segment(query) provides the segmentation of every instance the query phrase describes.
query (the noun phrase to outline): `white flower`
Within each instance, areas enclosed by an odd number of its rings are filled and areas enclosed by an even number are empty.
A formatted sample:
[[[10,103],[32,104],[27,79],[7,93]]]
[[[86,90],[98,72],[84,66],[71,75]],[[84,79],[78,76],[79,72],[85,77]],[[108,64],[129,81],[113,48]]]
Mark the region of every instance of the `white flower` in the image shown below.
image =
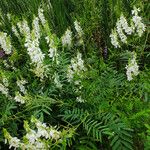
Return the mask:
[[[43,65],[43,64],[40,63],[38,64],[37,65],[32,71],[36,74],[35,75],[41,79],[41,81],[44,77],[45,75],[46,77],[46,71],[48,70],[48,66]]]
[[[73,71],[71,66],[68,66],[67,74],[68,82],[71,82],[72,78],[73,80],[74,71]]]
[[[113,44],[115,48],[121,47],[120,46],[118,40],[117,32],[114,30],[112,30],[112,33],[110,35],[112,46]]]
[[[37,39],[36,39],[34,40],[30,43],[27,44],[26,47],[27,45],[27,50],[33,64],[35,64],[42,63],[45,57],[45,53],[44,55],[39,47],[39,44]]]
[[[35,144],[36,149],[42,150],[46,150],[44,143],[39,141],[36,141]]]
[[[7,87],[9,86],[9,84],[8,80],[4,75],[2,78],[4,86]]]
[[[77,35],[78,40],[78,44],[81,45],[83,44],[83,31],[80,25],[80,23],[76,20],[74,23],[75,28],[77,32],[78,37]]]
[[[145,26],[142,22],[142,19],[139,15],[138,17],[138,12],[140,12],[140,9],[135,7],[134,5],[134,9],[132,11],[132,16],[133,14],[132,20],[136,29],[137,34],[138,32],[139,37],[141,37],[143,33],[144,32],[146,27]]]
[[[133,31],[133,29],[134,28],[130,27],[129,26],[126,19],[122,14],[119,21],[119,23],[120,23],[123,30],[129,35],[131,35]]]
[[[10,67],[6,60],[3,60],[3,63],[6,68],[9,68]]]
[[[56,57],[56,60],[58,55],[57,50],[57,46],[55,41],[54,40],[54,35],[53,37],[52,35],[50,39],[48,36],[44,38],[46,39],[48,46],[49,44],[49,54],[48,54],[51,59],[52,57],[53,62],[55,59]]]
[[[77,80],[73,83],[76,85],[80,85],[81,83],[81,81],[79,80]]]
[[[40,32],[39,19],[38,17],[35,17],[33,21],[33,31],[32,31],[34,35],[34,38],[39,39],[40,39]]]
[[[86,69],[84,65],[84,61],[82,59],[82,54],[78,52],[77,55],[78,56],[72,59],[71,60],[71,64],[68,68],[67,77],[69,82],[73,79],[73,75],[76,73],[78,75],[82,74],[80,73],[87,70]]]
[[[26,20],[21,21],[23,22],[18,22],[17,25],[21,33],[22,34],[26,36],[26,39],[28,36],[28,39],[30,39],[30,29]],[[28,40],[27,40],[27,41],[28,41]]]
[[[131,81],[133,78],[133,76],[137,76],[139,73],[139,66],[137,65],[136,58],[136,53],[134,52],[130,53],[132,54],[132,58],[133,59],[129,60],[128,66],[127,64],[126,69],[127,70],[126,73],[128,81]]]
[[[81,38],[83,35],[83,31],[81,27],[79,22],[76,20],[74,23],[75,28]]]
[[[80,96],[76,98],[76,101],[82,103],[86,102],[85,101],[84,98],[83,100],[81,96]]]
[[[25,93],[27,92],[24,86],[27,82],[26,80],[17,80],[17,85],[20,89],[20,90],[23,94],[27,94]]]
[[[58,74],[55,73],[54,78],[54,82],[56,86],[56,87],[61,89],[62,88],[62,84],[60,82]]]
[[[7,36],[7,33],[0,32],[0,44],[1,48],[5,51],[6,54],[11,54],[12,51],[12,47],[10,37]]]
[[[45,123],[42,123],[38,120],[36,120],[36,123],[35,123],[38,130],[37,133],[37,137],[41,137],[42,136],[46,138],[46,139],[49,138],[49,135],[47,130],[48,128]]]
[[[37,139],[37,135],[35,131],[30,129],[30,132],[26,134],[26,138],[28,139],[30,143],[34,144]]]
[[[38,11],[38,16],[43,26],[45,25],[46,21],[43,13],[43,9],[39,8]]]
[[[134,5],[132,12],[132,16],[133,15],[137,16],[138,14],[139,11],[140,13],[140,9],[135,7]]]
[[[19,34],[15,26],[13,24],[12,29],[12,30],[17,37],[19,37]]]
[[[42,127],[38,127],[37,136],[38,137],[45,137],[47,140],[49,137],[49,135],[46,129]]]
[[[123,33],[122,24],[119,19],[116,24],[116,29],[118,34],[120,38],[123,43],[127,43],[127,38],[125,34]]]
[[[132,17],[130,27],[128,24],[126,19],[122,14],[119,20],[117,21],[116,25],[116,29],[112,30],[112,33],[110,35],[112,46],[113,44],[116,48],[119,47],[120,47],[118,40],[118,35],[123,43],[127,43],[127,37],[124,33],[124,32],[128,35],[134,34],[136,28],[136,31],[139,37],[141,37],[143,33],[144,32],[146,27],[145,26],[142,22],[142,18],[138,16],[138,12],[141,10],[138,8],[138,10],[135,6],[133,10],[132,9],[132,14],[133,16]]]
[[[72,41],[72,33],[68,28],[65,33],[62,37],[62,45],[65,46],[71,47]]]
[[[9,146],[10,144],[9,149],[11,149],[11,147],[18,148],[19,148],[20,141],[21,140],[16,137],[11,137],[11,139],[9,141]]]
[[[77,64],[80,71],[86,71],[86,69],[84,65],[84,62],[82,58],[82,54],[78,52],[77,55]]]
[[[7,17],[10,22],[11,20],[11,14],[7,13]]]
[[[18,92],[17,91],[15,98],[13,99],[17,102],[21,102],[19,103],[23,104],[25,103],[25,97],[24,97]]]
[[[2,94],[6,95],[7,98],[8,96],[8,88],[7,88],[2,84],[0,82],[0,92],[2,92]]]
[[[49,133],[50,137],[53,139],[58,140],[60,137],[60,132],[56,130],[52,129],[51,129]]]
[[[137,28],[136,31],[138,34],[140,38],[145,30],[145,25],[141,22],[142,18],[138,16],[133,16],[132,21],[133,21],[136,28]]]

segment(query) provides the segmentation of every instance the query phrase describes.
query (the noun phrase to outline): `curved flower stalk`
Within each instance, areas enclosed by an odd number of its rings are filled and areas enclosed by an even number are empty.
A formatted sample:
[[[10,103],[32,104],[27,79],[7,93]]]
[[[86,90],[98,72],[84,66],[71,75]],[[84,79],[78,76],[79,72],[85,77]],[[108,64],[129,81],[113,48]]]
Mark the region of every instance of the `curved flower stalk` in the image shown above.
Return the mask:
[[[117,37],[119,37],[122,43],[126,43],[127,45],[127,35],[136,35],[136,32],[140,38],[144,32],[146,27],[145,26],[142,22],[142,19],[139,15],[138,17],[138,12],[140,12],[140,9],[135,7],[135,5],[132,11],[132,17],[130,27],[128,24],[126,19],[123,14],[121,15],[116,24],[116,29],[112,30],[112,33],[110,35],[112,46],[113,44],[115,48],[121,47],[119,46],[119,42]]]
[[[117,21],[116,25],[116,29],[112,30],[112,33],[110,35],[112,45],[116,48],[120,47],[118,37],[119,37],[122,43],[128,44],[127,39],[127,35],[134,35],[138,34],[139,37],[141,37],[144,32],[146,27],[145,26],[142,22],[142,19],[139,15],[138,17],[138,12],[140,12],[140,9],[134,6],[133,10],[132,11],[132,17],[130,27],[128,24],[126,19],[122,14],[119,20]],[[130,81],[133,79],[133,76],[137,76],[139,73],[138,68],[139,70],[139,67],[136,62],[136,54],[134,51],[132,54],[132,59],[129,59],[128,65],[126,66],[127,72],[126,70],[127,80]]]
[[[4,133],[5,140],[5,144],[7,143],[10,145],[9,148],[20,148],[26,150],[30,149],[35,150],[42,150],[40,149],[48,150],[52,148],[52,147],[60,144],[64,141],[62,140],[66,140],[66,138],[71,138],[73,135],[74,130],[73,129],[69,130],[63,130],[62,132],[57,130],[56,127],[48,126],[44,123],[40,122],[39,120],[32,116],[31,119],[31,123],[33,123],[34,124],[36,128],[35,129],[31,129],[28,122],[26,121],[24,121],[24,129],[26,130],[26,134],[23,136],[22,140],[17,138],[18,137],[12,137],[6,129],[3,129]]]
[[[4,50],[5,54],[9,54],[8,55],[12,53],[12,48],[11,41],[9,36],[7,36],[7,33],[1,32],[0,33],[0,45],[3,50]]]
[[[126,67],[126,71],[127,69],[126,73],[128,81],[131,81],[133,78],[133,76],[137,76],[139,73],[139,66],[137,65],[136,58],[136,54],[137,53],[133,52],[130,54],[132,55],[132,59],[129,59],[128,65]]]

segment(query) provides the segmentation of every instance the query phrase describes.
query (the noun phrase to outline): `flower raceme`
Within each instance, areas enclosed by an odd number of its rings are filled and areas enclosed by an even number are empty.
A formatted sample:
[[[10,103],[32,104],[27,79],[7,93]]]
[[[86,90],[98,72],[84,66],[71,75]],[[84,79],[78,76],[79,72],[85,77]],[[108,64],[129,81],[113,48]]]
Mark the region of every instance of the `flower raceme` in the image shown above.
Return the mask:
[[[5,139],[5,145],[8,141],[9,146],[10,144],[9,148],[20,148],[26,150],[30,149],[35,150],[39,149],[39,150],[43,149],[46,150],[50,149],[50,147],[56,144],[60,144],[63,140],[66,135],[67,139],[69,135],[70,137],[70,131],[68,131],[66,130],[63,134],[62,132],[57,130],[56,127],[48,126],[47,127],[46,123],[43,123],[34,117],[32,115],[31,119],[31,123],[32,123],[35,125],[36,129],[31,129],[27,121],[24,121],[24,127],[26,131],[26,133],[22,139],[23,140],[16,138],[18,137],[12,137],[5,128],[4,130],[3,128]]]
[[[1,91],[3,95],[4,94],[7,98],[8,97],[9,91],[9,89],[7,87],[0,83],[0,93]]]
[[[16,94],[14,98],[15,101],[20,103],[23,104],[25,103],[25,97],[24,97],[18,92],[16,92]]]
[[[140,11],[139,7],[138,10],[134,5],[133,11],[132,9],[132,14],[131,25],[129,26],[127,21],[123,14],[121,15],[116,24],[116,29],[112,30],[112,33],[110,35],[112,45],[116,48],[120,47],[120,45],[118,39],[120,39],[122,43],[126,43],[127,45],[127,35],[131,35],[134,34],[135,36],[136,32],[138,36],[141,37],[145,30],[145,26],[142,22],[142,19],[139,15],[138,17],[138,12]]]
[[[68,66],[68,70],[67,77],[69,82],[72,81],[72,80],[74,76],[74,74],[77,74],[79,77],[83,71],[86,71],[86,69],[84,65],[84,62],[82,58],[82,54],[79,52],[78,52],[76,57],[72,59],[71,60],[71,65]]]
[[[72,44],[72,34],[71,30],[67,29],[65,33],[62,37],[62,44],[64,47],[67,46],[70,48]]]
[[[116,24],[116,29],[113,29],[111,34],[110,35],[112,45],[116,48],[122,47],[120,45],[121,42],[122,42],[123,43],[128,44],[127,41],[127,36],[130,35],[138,35],[140,38],[144,32],[146,27],[145,26],[142,22],[142,19],[139,15],[138,17],[138,12],[140,12],[140,9],[134,6],[133,11],[132,9],[132,14],[131,25],[129,26],[126,19],[123,14],[121,15]],[[131,52],[132,58],[133,59],[129,59],[128,65],[126,65],[126,70],[127,80],[130,81],[133,79],[133,76],[137,76],[139,73],[139,67],[136,62],[136,54],[134,51],[132,54]],[[119,39],[120,39],[122,41],[120,42]]]
[[[16,82],[18,87],[19,87],[21,92],[24,94],[26,94],[27,91],[26,90],[24,86],[27,82],[28,81],[21,79],[23,80],[17,80],[17,82]]]
[[[133,76],[137,76],[139,73],[139,66],[137,65],[136,58],[136,53],[134,52],[131,53],[132,59],[129,59],[128,65],[126,67],[126,71],[127,69],[126,73],[128,81],[131,81],[133,78]]]
[[[82,97],[81,94],[82,93],[81,91],[83,86],[82,85],[80,80],[75,80],[74,77],[76,75],[80,78],[82,78],[82,74],[85,70],[86,72],[86,69],[84,65],[84,62],[82,58],[82,54],[79,52],[78,52],[76,57],[72,59],[71,60],[71,65],[68,66],[68,70],[67,74],[68,82],[70,82],[74,81],[75,86],[76,86],[75,90],[75,94],[79,95],[76,97],[76,101],[80,103],[86,102],[85,101]]]
[[[80,25],[80,22],[79,22],[76,20],[75,19],[74,26],[77,32],[78,43],[82,45],[83,43],[83,31]]]
[[[132,11],[133,18],[132,19],[132,20],[135,26],[136,30],[137,33],[139,37],[141,37],[143,33],[144,32],[146,27],[145,26],[142,22],[142,19],[139,15],[138,17],[138,12],[140,12],[140,9],[135,7],[134,8]]]
[[[11,43],[9,35],[8,37],[7,34],[8,33],[0,32],[0,45],[3,50],[4,50],[5,54],[9,54],[7,55],[11,54],[12,50],[12,46]]]

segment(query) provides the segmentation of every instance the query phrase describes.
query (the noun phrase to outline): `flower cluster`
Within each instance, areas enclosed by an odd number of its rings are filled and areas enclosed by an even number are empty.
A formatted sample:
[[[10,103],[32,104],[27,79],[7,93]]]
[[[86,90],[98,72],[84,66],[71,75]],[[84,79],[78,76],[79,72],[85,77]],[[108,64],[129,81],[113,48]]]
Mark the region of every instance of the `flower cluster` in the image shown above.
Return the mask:
[[[57,39],[55,35],[51,35],[51,37],[47,36],[48,37],[45,37],[47,43],[49,47],[49,54],[48,54],[51,59],[52,57],[52,61],[54,61],[55,59],[56,63],[57,64],[58,64],[58,60],[57,59],[58,55],[57,50]]]
[[[133,78],[133,76],[137,76],[139,73],[139,66],[137,65],[136,58],[136,54],[137,53],[133,52],[130,54],[132,55],[132,59],[129,59],[128,65],[126,67],[126,71],[127,69],[126,73],[128,81],[131,81]]]
[[[7,33],[1,32],[0,33],[0,45],[3,50],[4,50],[5,54],[11,54],[12,50],[12,45],[11,44],[10,37],[7,36]]]
[[[44,123],[43,123],[34,117],[31,118],[31,123],[35,124],[36,129],[31,129],[27,121],[24,121],[24,127],[26,131],[26,135],[24,136],[22,140],[21,140],[16,137],[12,137],[5,128],[4,131],[3,129],[5,138],[5,143],[7,143],[8,142],[10,146],[9,147],[9,148],[14,147],[16,150],[16,148],[27,149],[27,150],[30,149],[34,150],[39,149],[39,150],[42,149],[46,150],[50,149],[52,145],[61,143],[64,135],[64,133],[61,132],[56,129],[56,127],[48,126]],[[68,132],[64,131],[66,132],[65,134],[68,134],[70,136]]]
[[[67,29],[65,33],[62,37],[62,45],[64,46],[68,46],[70,48],[72,44],[72,34],[71,30]]]
[[[16,150],[16,148],[19,148],[20,141],[21,140],[16,137],[13,137],[8,133],[6,129],[2,130],[4,131],[5,137],[5,144],[6,144],[8,139],[9,142],[9,146],[10,144],[9,148],[10,150],[13,146]]]
[[[39,8],[38,11],[38,16],[43,26],[45,25],[46,21],[43,13],[43,9]]]
[[[115,48],[121,47],[120,46],[120,45],[118,41],[118,36],[116,30],[112,30],[112,33],[110,35],[112,46],[113,44]]]
[[[15,101],[20,103],[23,104],[25,103],[25,97],[23,96],[18,92],[16,92],[14,99]]]
[[[122,43],[127,43],[127,35],[130,35],[135,33],[135,28],[137,33],[140,38],[145,30],[145,26],[142,22],[142,18],[138,16],[138,12],[140,11],[139,7],[138,10],[135,6],[134,9],[132,11],[132,16],[133,14],[131,21],[131,25],[129,26],[127,21],[125,17],[123,16],[125,15],[121,15],[120,19],[117,21],[116,25],[116,29],[112,30],[112,33],[110,35],[112,45],[116,48],[120,47],[120,45],[118,41],[118,37],[119,37]]]
[[[8,92],[9,94],[8,90],[9,91],[7,87],[0,83],[0,93],[1,91],[3,95],[4,94],[7,98],[8,96]]]
[[[82,96],[82,91],[83,87],[82,82],[80,80],[76,80],[74,83],[76,87],[75,90],[75,94],[77,95],[76,100],[76,101],[80,103],[84,103],[86,101],[82,98],[81,94]]]
[[[45,70],[45,67],[43,63],[45,56],[45,54],[43,54],[39,46],[40,32],[39,21],[38,17],[35,17],[33,21],[33,28],[31,32],[27,22],[25,20],[22,22],[17,24],[19,28],[21,33],[25,36],[25,46],[27,49],[27,51],[30,57],[31,61],[31,63],[36,67],[33,70],[33,71],[37,77],[41,77],[39,78],[43,79]]]
[[[19,34],[16,28],[17,27],[13,25],[12,28],[12,30],[15,35],[15,36],[19,38]]]
[[[31,32],[27,22],[26,20],[21,21],[23,22],[18,22],[17,25],[19,29],[21,34],[24,36],[25,36],[25,43],[31,42],[30,41],[31,37],[31,33],[29,32]]]
[[[23,80],[17,80],[17,85],[20,89],[20,91],[24,94],[28,93],[27,92],[24,86],[27,82],[28,81],[21,79]]]
[[[73,78],[74,80],[75,89],[75,94],[77,95],[76,100],[76,101],[82,103],[80,102],[85,102],[84,98],[83,100],[81,96],[83,86],[82,85],[80,80],[79,79],[77,80],[75,79],[74,78],[75,75],[77,75],[80,79],[82,76],[82,74],[85,70],[86,72],[86,69],[84,65],[84,61],[82,59],[82,54],[78,52],[76,57],[72,59],[71,60],[71,65],[68,66],[67,77],[68,78],[68,82],[72,82],[73,80]]]
[[[14,99],[15,101],[20,103],[23,104],[24,104],[26,99],[27,91],[24,85],[28,82],[27,81],[23,79],[21,80],[17,80],[17,83],[16,81],[18,88],[19,86],[19,90],[21,91],[16,92],[15,95]],[[23,95],[24,95],[24,96],[23,97]]]
[[[78,42],[79,44],[83,44],[83,31],[80,25],[80,24],[77,20],[74,22],[74,26],[77,32],[77,36],[79,41]]]
[[[61,89],[63,85],[62,85],[60,81],[59,76],[56,72],[54,75],[54,84],[55,84],[57,88]]]
[[[82,59],[82,55],[79,51],[77,54],[77,57],[76,57],[72,59],[71,60],[71,65],[69,65],[67,75],[68,81],[70,82],[73,78],[75,74],[79,76],[80,76],[83,71],[86,71],[86,69],[84,65],[84,61]]]
[[[143,33],[144,32],[146,27],[145,26],[142,22],[142,19],[139,15],[138,17],[138,12],[140,12],[140,9],[135,7],[134,8],[132,11],[133,18],[132,19],[132,20],[136,29],[136,33],[137,32],[139,37],[141,37]]]

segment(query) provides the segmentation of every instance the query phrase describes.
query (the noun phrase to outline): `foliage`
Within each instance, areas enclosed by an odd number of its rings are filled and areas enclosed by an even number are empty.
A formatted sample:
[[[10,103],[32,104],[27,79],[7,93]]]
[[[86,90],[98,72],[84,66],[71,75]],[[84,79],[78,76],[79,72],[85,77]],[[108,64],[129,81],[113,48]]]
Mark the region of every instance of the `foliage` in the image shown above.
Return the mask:
[[[125,0],[81,0],[31,0],[17,0],[13,1],[5,0],[1,0],[0,3],[0,93],[0,149],[7,149],[14,144],[13,140],[19,141],[23,144],[30,145],[30,141],[26,137],[26,132],[32,131],[39,134],[37,122],[46,127],[42,122],[45,122],[49,133],[50,128],[56,130],[62,131],[61,137],[65,137],[58,141],[54,138],[46,140],[45,130],[41,130],[44,136],[36,138],[47,146],[45,149],[56,149],[88,150],[111,149],[115,150],[150,149],[150,126],[149,128],[150,119],[149,115],[150,111],[150,66],[149,62],[150,58],[149,49],[150,45],[149,40],[149,4],[147,0],[140,1],[140,0],[131,1]],[[120,29],[118,32],[118,25],[121,21],[121,17],[128,22],[128,28],[133,26],[137,28],[143,26],[142,34],[138,34],[137,29],[133,29],[132,33],[130,36],[121,22]],[[139,14],[135,16],[141,21],[137,26],[133,19],[132,9],[141,8]],[[115,48],[112,39],[117,35],[120,46]],[[123,37],[127,36],[127,41],[122,39],[119,31],[123,32]],[[5,143],[7,138],[9,146]],[[32,118],[30,124],[27,123]]]

